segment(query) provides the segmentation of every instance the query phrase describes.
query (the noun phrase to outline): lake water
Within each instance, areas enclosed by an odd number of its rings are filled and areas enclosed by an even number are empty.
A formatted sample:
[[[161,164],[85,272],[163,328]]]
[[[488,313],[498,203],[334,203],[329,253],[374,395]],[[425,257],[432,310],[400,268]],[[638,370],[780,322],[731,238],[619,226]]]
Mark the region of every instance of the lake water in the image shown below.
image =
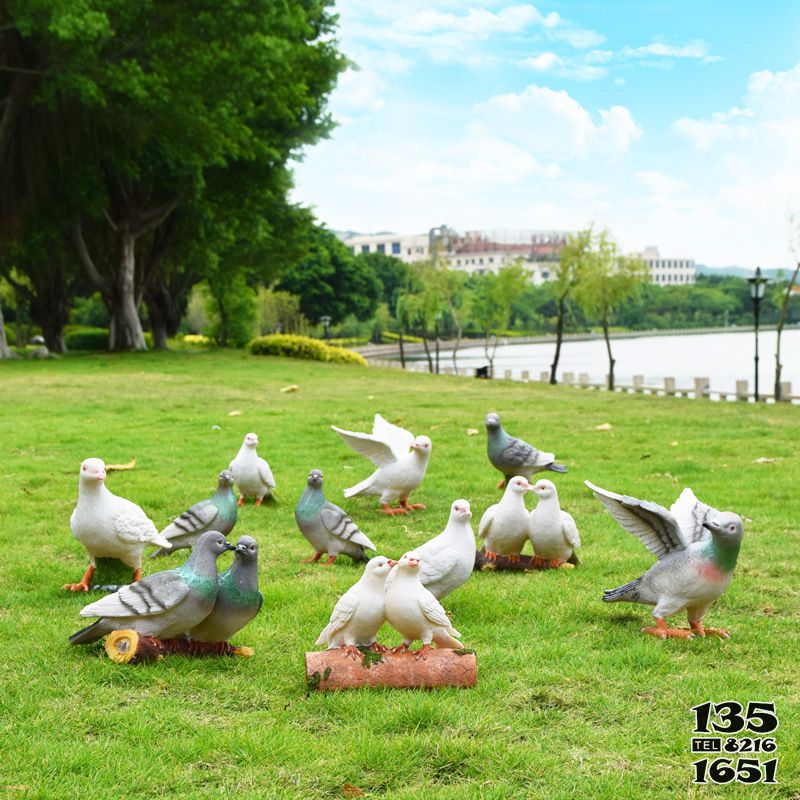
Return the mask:
[[[612,352],[616,360],[615,377],[617,383],[630,386],[634,375],[644,375],[646,385],[662,385],[665,377],[675,377],[678,389],[693,389],[695,377],[709,377],[711,391],[734,392],[736,380],[747,379],[752,393],[754,381],[754,335],[752,331],[611,339]],[[532,379],[538,379],[540,372],[550,368],[555,348],[553,343],[498,345],[494,366],[496,375],[503,375],[504,370],[511,369],[513,378],[519,378],[522,371],[528,370]],[[604,340],[587,341],[566,341],[562,346],[558,370],[560,379],[564,371],[574,372],[576,382],[580,373],[588,373],[591,383],[602,383],[609,368]],[[800,394],[800,328],[786,329],[782,336],[783,381],[791,381],[793,394]],[[760,391],[770,395],[773,389],[776,331],[762,331],[759,336],[760,364]],[[459,348],[458,368],[474,368],[488,364],[483,347]],[[440,366],[452,366],[450,352],[440,354]]]

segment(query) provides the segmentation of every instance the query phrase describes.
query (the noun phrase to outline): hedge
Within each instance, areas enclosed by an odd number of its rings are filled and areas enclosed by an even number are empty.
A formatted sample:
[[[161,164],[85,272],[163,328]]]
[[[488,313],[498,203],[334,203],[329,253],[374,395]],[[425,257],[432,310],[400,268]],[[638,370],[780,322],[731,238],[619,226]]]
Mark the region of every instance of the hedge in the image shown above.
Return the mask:
[[[329,362],[355,364],[365,366],[368,362],[360,355],[352,351],[326,345],[323,341],[304,336],[288,334],[272,334],[259,337],[251,341],[249,345],[250,352],[255,355],[264,355],[281,356]]]
[[[108,329],[102,328],[75,326],[68,326],[65,330],[65,344],[68,350],[86,350],[91,351],[108,350],[109,340],[109,333]],[[152,347],[152,336],[150,332],[145,332],[144,336],[146,344],[148,348]]]

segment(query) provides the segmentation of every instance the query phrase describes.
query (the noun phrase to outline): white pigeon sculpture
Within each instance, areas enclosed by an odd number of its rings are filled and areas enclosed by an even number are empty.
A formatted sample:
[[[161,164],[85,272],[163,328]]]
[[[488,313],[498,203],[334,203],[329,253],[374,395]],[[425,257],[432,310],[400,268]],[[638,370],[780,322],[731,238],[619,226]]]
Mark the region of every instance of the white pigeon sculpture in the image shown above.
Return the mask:
[[[155,525],[138,505],[109,491],[105,485],[106,473],[105,463],[99,458],[89,458],[81,462],[78,501],[70,519],[71,532],[83,545],[89,554],[90,564],[79,583],[66,584],[62,587],[71,591],[88,591],[98,558],[116,558],[133,569],[133,583],[141,578],[142,553],[145,547],[152,545],[170,549],[171,543],[159,533]]]
[[[441,599],[460,587],[471,575],[474,567],[476,546],[474,533],[470,523],[472,515],[468,501],[461,499],[453,502],[447,525],[442,533],[409,552],[423,561],[419,573],[420,581],[437,599]],[[387,589],[391,584],[399,567],[395,567],[387,580]]]
[[[424,504],[408,504],[408,498],[411,492],[419,486],[425,475],[432,447],[431,440],[426,436],[414,437],[412,433],[385,420],[380,414],[375,414],[372,434],[353,432],[331,426],[352,448],[369,459],[377,468],[370,477],[343,492],[346,498],[364,494],[380,496],[381,509],[386,515],[405,514],[411,510],[425,508]],[[391,503],[400,502],[399,507],[392,508]]]
[[[579,532],[572,516],[560,508],[557,491],[552,481],[543,478],[534,484],[533,490],[539,497],[538,503],[529,516],[529,537],[534,549],[534,566],[543,567],[547,564],[552,568],[561,567],[568,563],[577,567],[581,562],[574,550],[581,546]]]
[[[355,659],[359,657],[359,647],[371,648],[377,652],[385,652],[386,648],[376,643],[376,635],[385,620],[385,579],[396,562],[382,556],[376,556],[368,562],[360,579],[338,601],[332,613],[328,624],[321,633],[315,644],[327,645],[327,649],[342,648],[346,655]]]
[[[402,635],[404,640],[402,645],[393,649],[393,652],[406,652],[414,640],[422,641],[422,647],[416,652],[416,658],[424,658],[433,641],[440,648],[460,649],[464,646],[456,639],[462,635],[453,628],[445,611],[434,595],[424,587],[420,580],[421,559],[411,553],[405,553],[394,567],[397,571],[393,581],[386,594],[385,603],[386,620]]]
[[[519,562],[522,549],[528,540],[529,514],[524,501],[524,495],[534,488],[525,477],[517,476],[508,481],[502,500],[486,509],[480,521],[478,534],[484,541],[484,551],[487,558],[494,561],[497,554],[507,556],[512,563]]]
[[[238,505],[243,506],[246,498],[255,497],[257,506],[261,506],[264,498],[272,496],[276,488],[275,480],[268,464],[264,459],[258,456],[256,449],[259,443],[258,436],[254,433],[247,433],[237,456],[231,461],[229,468],[239,489],[240,494]]]

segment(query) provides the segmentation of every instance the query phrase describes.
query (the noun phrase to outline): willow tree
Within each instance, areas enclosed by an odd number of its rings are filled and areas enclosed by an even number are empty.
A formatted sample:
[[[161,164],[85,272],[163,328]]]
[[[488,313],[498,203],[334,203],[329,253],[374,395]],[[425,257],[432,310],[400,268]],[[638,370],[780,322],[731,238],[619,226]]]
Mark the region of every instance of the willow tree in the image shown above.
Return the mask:
[[[623,256],[607,229],[591,235],[588,251],[583,261],[580,277],[574,291],[575,300],[585,314],[601,324],[609,362],[608,389],[613,391],[615,383],[615,362],[611,348],[609,330],[615,310],[636,292],[648,280],[649,270],[642,258]]]

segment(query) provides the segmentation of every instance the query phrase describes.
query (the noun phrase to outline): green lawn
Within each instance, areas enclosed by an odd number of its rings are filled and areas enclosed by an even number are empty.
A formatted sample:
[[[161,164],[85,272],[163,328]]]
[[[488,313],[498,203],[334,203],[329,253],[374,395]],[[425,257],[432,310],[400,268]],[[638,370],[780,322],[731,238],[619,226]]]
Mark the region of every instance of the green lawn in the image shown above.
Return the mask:
[[[748,787],[692,787],[691,707],[706,700],[771,701],[778,703],[778,786],[758,788],[759,797],[798,797],[800,564],[797,503],[800,409],[596,393],[576,389],[441,377],[210,352],[123,356],[73,356],[56,361],[0,363],[0,537],[0,708],[0,798],[342,797],[345,784],[360,788],[366,798],[660,798],[752,795]],[[311,550],[294,525],[292,511],[311,467],[324,470],[328,497],[343,504],[384,555],[396,556],[442,530],[451,501],[463,496],[473,504],[473,523],[496,497],[497,474],[486,461],[483,416],[497,409],[509,431],[556,453],[571,471],[556,478],[563,506],[575,515],[584,543],[582,568],[527,574],[478,574],[444,601],[465,641],[478,652],[479,686],[471,690],[418,691],[392,690],[306,695],[303,660],[341,594],[361,572],[343,556],[331,569],[299,563]],[[93,455],[113,464],[138,459],[134,470],[109,474],[108,488],[140,504],[159,527],[210,491],[250,430],[258,432],[279,486],[280,505],[244,508],[234,533],[255,535],[261,543],[263,611],[237,638],[257,651],[251,660],[167,658],[157,664],[116,666],[98,645],[71,649],[66,637],[83,625],[78,612],[87,599],[60,590],[83,574],[86,556],[69,530],[80,461]],[[731,640],[661,641],[639,633],[650,617],[646,606],[600,603],[602,591],[640,575],[653,561],[638,540],[623,532],[582,485],[583,480],[669,505],[687,484],[713,506],[735,510],[748,520],[734,584],[708,615],[707,624],[731,629]],[[343,501],[340,490],[366,476],[369,465],[329,430],[329,423],[364,430],[375,410],[434,441],[428,477],[414,497],[429,507],[410,518],[385,518],[372,497]],[[180,564],[185,552],[144,566],[146,572]],[[381,641],[395,645],[400,637],[385,628]],[[776,463],[754,464],[763,455]],[[295,382],[298,392],[280,393]]]

